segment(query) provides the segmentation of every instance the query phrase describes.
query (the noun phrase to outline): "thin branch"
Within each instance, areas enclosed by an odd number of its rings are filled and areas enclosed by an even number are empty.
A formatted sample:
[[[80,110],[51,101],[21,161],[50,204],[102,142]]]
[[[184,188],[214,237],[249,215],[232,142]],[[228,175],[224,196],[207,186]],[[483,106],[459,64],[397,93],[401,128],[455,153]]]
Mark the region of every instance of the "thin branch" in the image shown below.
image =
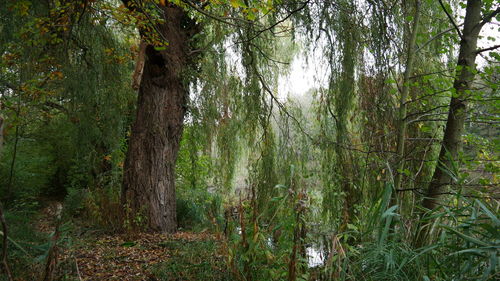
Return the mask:
[[[495,10],[490,13],[491,14],[486,15],[483,19],[479,24],[480,28],[481,27],[492,20],[496,15],[500,13],[500,6]]]
[[[494,46],[493,46],[486,48],[476,50],[476,54],[482,53],[483,52],[494,50],[498,48],[500,48],[500,45],[496,45]]]
[[[268,31],[272,29],[281,23],[282,23],[292,16],[294,14],[300,11],[306,7],[310,0],[308,0],[304,2],[303,5],[296,9],[290,12],[283,18],[277,21],[271,25],[265,28],[258,31],[257,32],[254,36],[253,36],[248,40],[250,41],[256,38],[262,33],[266,31]]]
[[[426,47],[429,44],[436,39],[440,37],[446,33],[456,28],[454,27],[452,27],[445,30],[444,30],[437,34],[426,42],[415,51],[417,53],[422,49]],[[463,25],[463,23],[457,26],[459,26],[459,27]]]
[[[261,48],[256,45],[252,43],[248,43],[252,46],[257,49],[262,56],[266,59],[270,61],[279,64],[288,65],[291,63],[287,62],[279,61],[270,57],[269,55],[264,52]]]
[[[435,110],[443,108],[447,108],[450,106],[448,105],[440,105],[427,110],[411,113],[407,115],[404,119],[405,120],[406,120],[410,117],[421,115],[420,117],[425,116],[423,115],[428,116],[428,112],[429,113]],[[440,114],[444,114],[442,113],[437,113]]]
[[[412,76],[409,78],[413,79],[421,77],[433,75],[438,74],[440,74],[454,70],[455,69],[446,69],[442,70],[433,72],[418,74]]]
[[[84,281],[83,280],[81,276],[78,264],[76,257],[75,258],[75,264],[77,272],[78,277],[80,281]]]
[[[222,23],[235,27],[241,27],[240,25],[230,22],[225,19],[212,14],[207,12],[189,1],[185,0],[182,0],[182,2],[186,4],[201,14],[202,14],[205,16],[215,20]]]
[[[448,18],[456,30],[460,38],[463,40],[463,36],[458,26],[455,22],[453,18],[449,12],[447,10],[442,1],[443,0],[439,0],[439,2],[443,10],[446,14]]]

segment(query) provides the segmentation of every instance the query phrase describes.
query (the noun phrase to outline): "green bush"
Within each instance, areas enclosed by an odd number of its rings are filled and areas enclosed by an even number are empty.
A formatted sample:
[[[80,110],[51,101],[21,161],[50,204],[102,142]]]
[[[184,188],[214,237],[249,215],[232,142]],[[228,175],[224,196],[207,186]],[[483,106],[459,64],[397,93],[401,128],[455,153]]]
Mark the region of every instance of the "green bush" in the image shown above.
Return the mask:
[[[82,189],[70,188],[67,190],[67,194],[64,200],[64,214],[67,215],[71,217],[79,215],[83,210],[85,206],[84,204],[86,199],[87,199],[88,194],[87,190]]]
[[[222,199],[219,195],[210,193],[203,190],[190,190],[178,192],[177,200],[177,219],[179,228],[194,230],[213,226],[214,221],[219,226],[222,220]]]
[[[2,198],[8,197],[10,201],[5,203],[9,206],[14,206],[18,207],[22,204],[31,204],[35,198],[39,195],[44,188],[50,185],[51,180],[55,173],[55,169],[52,164],[54,160],[52,155],[47,151],[47,146],[39,144],[32,140],[23,138],[19,140],[16,150],[12,141],[8,142],[4,149],[0,163],[0,186],[3,188],[0,190]],[[12,161],[14,156],[15,149],[15,160],[12,166]]]

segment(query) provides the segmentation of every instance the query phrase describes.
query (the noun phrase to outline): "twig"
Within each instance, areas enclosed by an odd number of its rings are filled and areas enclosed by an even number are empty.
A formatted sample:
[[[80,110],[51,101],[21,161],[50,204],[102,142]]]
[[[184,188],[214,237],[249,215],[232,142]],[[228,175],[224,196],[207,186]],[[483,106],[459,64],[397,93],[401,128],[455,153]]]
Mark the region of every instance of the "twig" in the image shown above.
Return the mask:
[[[75,259],[75,263],[78,276],[79,280],[83,281],[81,280],[83,280],[80,273],[78,263],[76,257],[73,259]]]

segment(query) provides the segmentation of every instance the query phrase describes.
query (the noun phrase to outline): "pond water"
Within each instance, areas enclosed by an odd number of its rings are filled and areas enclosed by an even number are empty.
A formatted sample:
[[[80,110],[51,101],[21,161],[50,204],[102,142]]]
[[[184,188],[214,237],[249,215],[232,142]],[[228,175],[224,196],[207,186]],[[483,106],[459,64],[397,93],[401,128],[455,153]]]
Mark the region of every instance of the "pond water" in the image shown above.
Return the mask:
[[[313,245],[306,247],[306,253],[308,261],[308,267],[311,268],[323,265],[325,261],[326,258],[323,249],[324,248],[320,245]],[[268,238],[267,243],[269,247],[273,248],[274,244],[272,240],[272,238]],[[236,229],[237,233],[241,235],[241,229],[242,228],[238,227]]]
[[[311,268],[323,265],[325,261],[324,251],[323,251],[322,247],[316,246],[311,246],[306,248],[306,252],[308,259],[308,267]]]

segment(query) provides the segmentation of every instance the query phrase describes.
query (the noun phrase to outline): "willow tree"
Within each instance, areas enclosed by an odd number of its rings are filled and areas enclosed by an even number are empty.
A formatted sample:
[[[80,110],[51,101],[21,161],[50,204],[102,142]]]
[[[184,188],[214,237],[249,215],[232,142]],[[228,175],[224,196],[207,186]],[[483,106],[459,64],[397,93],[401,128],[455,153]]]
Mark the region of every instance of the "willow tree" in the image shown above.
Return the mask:
[[[240,30],[247,26],[257,26],[261,28],[244,41],[249,44],[262,34],[272,30],[275,25],[265,26],[257,21],[263,13],[272,14],[273,1],[208,1],[204,3],[186,0],[158,1],[142,1],[124,0],[122,1],[132,14],[138,16],[137,26],[142,39],[146,44],[144,51],[144,64],[139,89],[136,118],[132,128],[124,169],[122,201],[126,208],[131,210],[132,215],[146,215],[150,229],[165,232],[172,232],[176,231],[175,165],[186,112],[190,84],[197,78],[194,72],[198,69],[197,56],[207,48],[196,48],[195,40],[202,28],[192,16],[197,15],[212,19],[224,26],[232,26]],[[227,16],[231,12],[235,16]]]
[[[328,136],[324,148],[323,169],[326,174],[324,181],[327,186],[323,202],[324,212],[334,215],[338,211],[342,212],[341,221],[341,228],[345,227],[353,219],[355,212],[355,205],[359,198],[356,192],[356,178],[354,174],[357,169],[351,144],[352,136],[352,115],[356,100],[355,75],[356,69],[360,56],[358,8],[355,1],[340,1],[336,3],[326,2],[318,5],[321,10],[319,26],[320,33],[327,38],[326,53],[330,69],[328,90],[322,96],[323,101],[320,106],[323,135]],[[342,194],[343,205],[339,207],[334,194]],[[332,166],[332,158],[336,159]],[[340,191],[335,191],[337,186]]]
[[[133,124],[124,169],[122,200],[132,211],[133,216],[142,213],[147,216],[149,226],[152,230],[164,232],[175,232],[177,226],[176,219],[175,179],[174,170],[182,132],[188,94],[188,84],[185,74],[194,64],[192,57],[192,38],[199,31],[199,27],[183,8],[177,5],[163,1],[160,5],[155,6],[161,20],[153,24],[155,30],[167,46],[155,46],[149,33],[144,27],[140,31],[142,39],[148,43],[144,51],[145,56],[142,77],[139,87],[136,118]],[[134,1],[123,0],[125,6],[134,12],[145,13],[146,6],[140,6]]]

